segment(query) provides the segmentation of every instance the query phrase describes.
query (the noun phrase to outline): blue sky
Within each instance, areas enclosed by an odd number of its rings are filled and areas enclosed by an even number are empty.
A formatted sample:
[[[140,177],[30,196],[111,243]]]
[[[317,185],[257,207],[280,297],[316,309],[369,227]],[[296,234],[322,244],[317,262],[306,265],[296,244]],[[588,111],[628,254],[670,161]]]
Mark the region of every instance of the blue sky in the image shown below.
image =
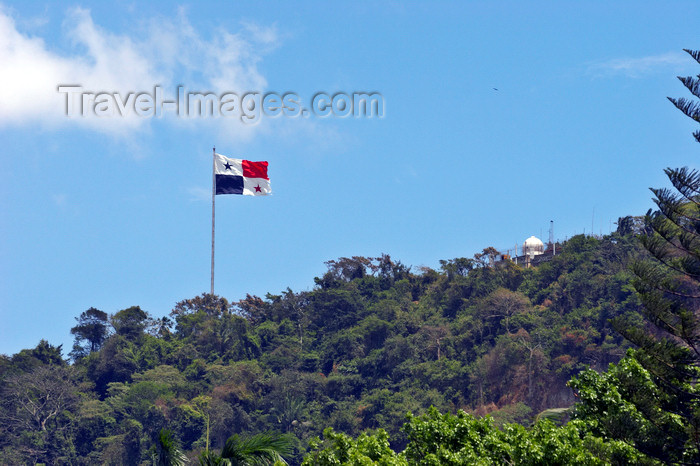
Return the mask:
[[[176,302],[209,291],[211,210],[211,149],[233,158],[269,161],[273,197],[217,196],[216,292],[235,302],[249,294],[309,289],[325,269],[324,261],[352,255],[377,256],[384,252],[407,265],[438,268],[440,258],[469,257],[490,245],[505,250],[533,235],[546,237],[551,219],[559,240],[583,232],[608,233],[619,216],[643,214],[652,205],[649,187],[667,186],[662,168],[696,164],[698,147],[690,135],[695,126],[666,100],[666,96],[689,97],[676,75],[697,75],[700,68],[682,48],[700,48],[697,26],[699,2],[543,2],[263,2],[139,3],[119,1],[69,4],[28,1],[0,4],[0,353],[9,354],[35,346],[42,337],[69,350],[74,318],[91,306],[112,313],[136,304],[156,317],[167,315]],[[190,91],[221,93],[295,93],[306,107],[316,93],[377,92],[384,98],[383,117],[263,116],[253,125],[233,116],[179,116],[169,111],[158,117],[65,115],[65,95],[57,91],[58,85],[80,85],[85,92],[119,94],[152,92],[155,85],[173,97],[179,84]]]

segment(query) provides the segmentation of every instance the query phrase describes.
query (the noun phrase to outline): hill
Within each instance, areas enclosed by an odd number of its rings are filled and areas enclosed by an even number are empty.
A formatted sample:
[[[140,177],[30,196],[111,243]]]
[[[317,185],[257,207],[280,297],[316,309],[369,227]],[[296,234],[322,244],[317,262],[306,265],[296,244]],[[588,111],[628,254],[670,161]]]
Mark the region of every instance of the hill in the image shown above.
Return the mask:
[[[490,413],[498,423],[513,422],[529,425],[542,410],[571,407],[575,396],[565,383],[587,366],[601,370],[624,355],[625,341],[609,325],[609,319],[623,315],[636,320],[639,302],[630,285],[629,262],[641,253],[628,219],[622,219],[619,231],[603,237],[576,236],[559,245],[553,260],[525,269],[509,261],[491,262],[488,248],[472,257],[441,261],[440,270],[425,268],[414,270],[389,256],[341,258],[327,262],[328,270],[309,291],[251,296],[237,302],[206,294],[176,303],[170,315],[156,318],[136,306],[110,315],[92,307],[78,316],[70,362],[63,359],[60,348],[43,341],[38,346],[0,359],[0,463],[44,462],[48,464],[137,464],[146,460],[160,429],[167,426],[192,458],[207,445],[219,449],[230,435],[272,431],[289,433],[297,446],[291,462],[300,463],[309,439],[320,434],[326,427],[355,436],[367,428],[383,427],[390,435],[394,449],[403,449],[408,441],[400,428],[408,411],[421,415],[432,405],[442,412],[464,410],[478,415]]]

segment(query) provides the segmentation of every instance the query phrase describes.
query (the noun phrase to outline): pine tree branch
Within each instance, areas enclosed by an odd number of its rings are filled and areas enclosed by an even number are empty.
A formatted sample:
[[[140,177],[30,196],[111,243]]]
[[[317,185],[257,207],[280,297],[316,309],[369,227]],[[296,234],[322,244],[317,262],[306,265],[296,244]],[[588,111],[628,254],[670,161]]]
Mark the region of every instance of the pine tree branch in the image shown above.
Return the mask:
[[[643,245],[652,256],[661,263],[670,269],[689,277],[700,279],[700,263],[695,267],[691,268],[683,258],[690,256],[700,261],[700,250],[694,250],[684,246],[685,241],[681,241],[679,245],[676,240],[679,236],[677,231],[662,222],[658,219],[647,219],[647,223],[656,234],[652,236],[642,236],[641,239]],[[681,261],[682,268],[672,263],[666,258],[670,256]],[[680,255],[672,255],[668,249],[669,245]],[[687,232],[689,235],[694,233]],[[664,241],[662,244],[660,240]]]
[[[679,268],[667,260],[663,256],[657,255],[652,252],[653,257],[660,263],[672,270],[689,277],[692,278],[700,279],[700,273],[695,273]],[[685,251],[682,248],[676,247],[678,250]]]
[[[682,49],[686,52],[697,61],[700,63],[700,51],[698,51],[687,49]]]
[[[696,198],[700,193],[700,173],[696,170],[691,170],[687,167],[683,167],[679,169],[666,168],[664,171],[671,182],[678,191],[689,200],[696,203]]]
[[[684,77],[679,76],[677,77],[691,93],[697,97],[700,97],[700,81],[696,78],[688,76]]]
[[[675,99],[668,96],[668,100],[672,102],[677,108],[687,116],[696,121],[700,123],[700,103],[682,98]]]

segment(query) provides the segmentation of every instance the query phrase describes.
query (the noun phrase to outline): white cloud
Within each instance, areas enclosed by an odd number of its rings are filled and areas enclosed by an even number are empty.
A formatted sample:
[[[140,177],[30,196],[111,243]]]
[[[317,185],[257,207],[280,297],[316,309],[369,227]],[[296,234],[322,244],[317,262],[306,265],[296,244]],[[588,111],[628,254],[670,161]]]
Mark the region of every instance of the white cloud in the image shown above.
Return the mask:
[[[67,77],[70,65],[67,61],[48,52],[42,39],[24,36],[17,31],[12,19],[0,11],[0,60],[3,64],[3,71],[0,75],[0,123],[16,122],[21,123],[36,117],[43,117],[46,112],[51,110],[49,102],[56,97],[56,84]]]
[[[15,20],[0,6],[0,61],[2,68],[0,75],[0,127],[40,122],[50,126],[72,124],[119,136],[130,134],[136,129],[148,130],[151,119],[137,116],[132,113],[126,117],[99,117],[92,115],[66,117],[66,94],[58,92],[58,85],[80,85],[85,91],[119,93],[122,97],[135,92],[152,92],[155,85],[161,86],[169,99],[176,95],[178,83],[192,91],[231,92],[265,91],[266,81],[257,68],[262,55],[276,46],[277,37],[276,30],[248,24],[242,26],[241,34],[219,29],[210,39],[201,36],[186,19],[184,10],[173,20],[150,20],[145,34],[117,34],[105,30],[94,23],[89,10],[78,8],[69,11],[63,24],[64,35],[72,46],[67,53],[58,53],[47,46],[44,39],[19,31]],[[243,124],[236,118],[220,118],[215,121],[235,138],[246,140],[259,130],[256,125]],[[177,119],[165,111],[163,116],[176,125],[202,125],[204,118]]]
[[[669,52],[667,53],[637,58],[617,58],[589,64],[588,68],[588,72],[596,76],[617,75],[624,75],[630,77],[639,77],[645,74],[662,71],[670,69],[681,69],[692,63],[692,58],[682,52]]]

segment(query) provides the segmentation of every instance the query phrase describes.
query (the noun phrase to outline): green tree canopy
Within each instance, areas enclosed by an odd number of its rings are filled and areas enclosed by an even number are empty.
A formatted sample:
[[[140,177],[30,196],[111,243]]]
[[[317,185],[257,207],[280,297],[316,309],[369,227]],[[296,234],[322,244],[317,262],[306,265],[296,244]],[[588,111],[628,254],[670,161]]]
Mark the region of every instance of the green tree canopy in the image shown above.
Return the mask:
[[[78,324],[69,330],[75,337],[73,348],[71,352],[72,359],[78,359],[99,350],[109,334],[109,314],[92,307],[82,313],[76,319]]]
[[[138,306],[133,306],[116,313],[112,318],[112,324],[115,330],[116,334],[125,338],[128,340],[133,341],[137,339],[142,335],[147,323],[148,314]]]

